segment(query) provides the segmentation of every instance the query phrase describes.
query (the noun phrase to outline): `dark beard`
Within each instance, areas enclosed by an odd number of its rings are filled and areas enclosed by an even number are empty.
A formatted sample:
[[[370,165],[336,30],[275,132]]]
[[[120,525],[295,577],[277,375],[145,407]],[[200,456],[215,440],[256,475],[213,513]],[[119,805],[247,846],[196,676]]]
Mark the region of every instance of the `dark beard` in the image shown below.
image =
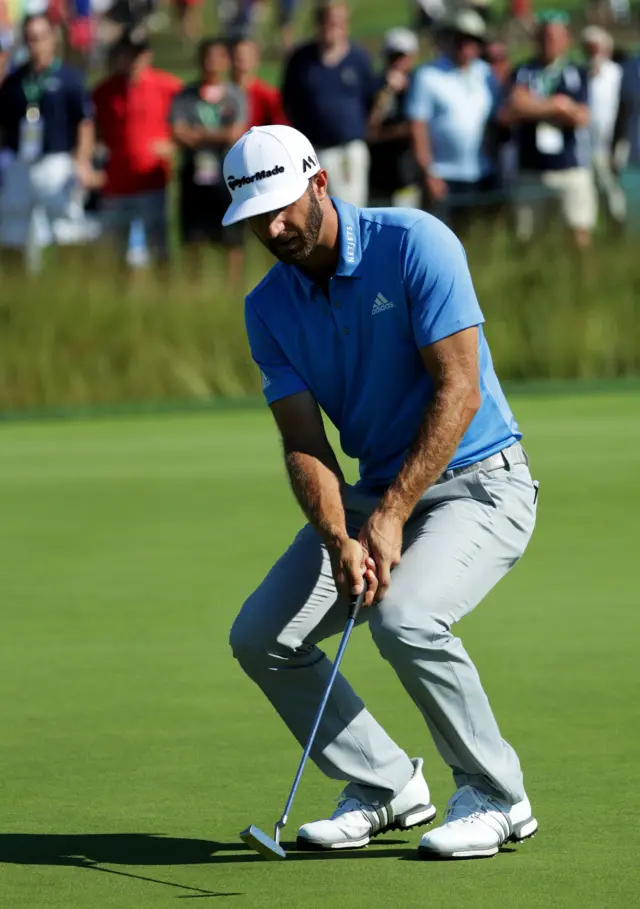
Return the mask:
[[[270,241],[269,248],[273,255],[285,264],[294,265],[302,265],[316,248],[323,221],[323,215],[322,208],[314,193],[310,191],[310,202],[304,229],[288,239],[287,243],[295,239],[295,243],[292,249],[280,248],[278,239]]]

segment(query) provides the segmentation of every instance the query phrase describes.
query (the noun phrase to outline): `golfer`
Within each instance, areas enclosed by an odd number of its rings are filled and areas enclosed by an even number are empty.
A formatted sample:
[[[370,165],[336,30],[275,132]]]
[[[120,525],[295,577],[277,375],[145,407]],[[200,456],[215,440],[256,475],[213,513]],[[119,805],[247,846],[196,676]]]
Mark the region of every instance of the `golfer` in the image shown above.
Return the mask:
[[[255,235],[279,261],[246,299],[246,323],[251,352],[261,372],[264,391],[281,436],[290,482],[308,523],[244,605],[231,631],[231,648],[245,671],[260,687],[300,743],[305,743],[332,665],[317,644],[344,629],[347,600],[369,585],[360,621],[368,621],[376,645],[422,713],[441,756],[452,769],[455,788],[440,826],[423,835],[418,849],[425,856],[464,858],[493,856],[505,842],[531,837],[537,830],[515,750],[502,737],[474,665],[451,626],[469,613],[522,556],[534,528],[538,485],[532,481],[519,430],[495,374],[463,248],[447,226],[422,211],[405,209],[360,209],[329,196],[328,178],[307,138],[288,126],[252,128],[228,151],[223,176],[233,198],[222,223],[247,222]],[[337,849],[365,846],[374,834],[428,824],[436,814],[419,759],[410,759],[375,720],[344,677],[338,676],[310,756],[327,776],[348,783],[332,816],[303,825],[297,836],[300,848]],[[343,451],[360,462],[360,482],[348,486],[325,433],[321,410],[339,430]]]

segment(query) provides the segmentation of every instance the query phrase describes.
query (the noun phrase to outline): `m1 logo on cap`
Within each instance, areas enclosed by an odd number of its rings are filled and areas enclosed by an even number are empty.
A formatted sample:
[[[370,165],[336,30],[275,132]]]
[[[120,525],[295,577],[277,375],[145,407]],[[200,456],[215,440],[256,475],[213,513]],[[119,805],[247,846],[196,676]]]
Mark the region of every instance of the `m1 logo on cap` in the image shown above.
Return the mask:
[[[282,166],[276,164],[272,169],[259,171],[252,175],[239,178],[230,175],[227,179],[229,188],[232,192],[240,187],[284,173],[286,169]]]
[[[312,156],[307,157],[303,158],[303,166],[302,170],[303,174],[308,170],[313,168],[313,167],[318,165],[317,159]]]

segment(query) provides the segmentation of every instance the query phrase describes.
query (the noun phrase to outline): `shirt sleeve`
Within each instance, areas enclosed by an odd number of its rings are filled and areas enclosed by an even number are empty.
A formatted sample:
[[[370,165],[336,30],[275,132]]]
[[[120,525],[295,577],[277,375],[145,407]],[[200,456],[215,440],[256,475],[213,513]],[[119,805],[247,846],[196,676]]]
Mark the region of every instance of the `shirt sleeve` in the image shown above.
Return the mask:
[[[588,78],[586,70],[582,67],[578,69],[579,79],[579,87],[577,84],[575,91],[572,93],[575,101],[581,104],[587,105],[589,100],[589,93]]]
[[[433,102],[430,91],[428,81],[428,71],[425,69],[418,69],[412,78],[408,93],[406,105],[406,115],[409,120],[427,123],[433,117]]]
[[[181,91],[172,98],[169,113],[169,123],[173,126],[178,123],[189,123],[189,99],[187,91]]]
[[[88,119],[93,119],[95,115],[93,101],[91,95],[87,90],[81,77],[74,74],[74,77],[70,79],[67,89],[67,101],[72,123],[75,127],[82,121]]]
[[[521,65],[515,68],[511,76],[511,86],[513,87],[517,85],[527,87],[525,88],[530,88],[530,72],[527,66]]]
[[[476,296],[463,247],[457,238],[443,223],[427,215],[415,223],[406,233],[401,250],[403,278],[410,309],[414,337],[419,348],[427,347],[455,333],[483,323],[484,319]]]
[[[260,371],[264,396],[268,404],[283,398],[308,390],[307,386],[294,369],[263,320],[258,314],[250,295],[245,302],[245,324],[252,356]]]

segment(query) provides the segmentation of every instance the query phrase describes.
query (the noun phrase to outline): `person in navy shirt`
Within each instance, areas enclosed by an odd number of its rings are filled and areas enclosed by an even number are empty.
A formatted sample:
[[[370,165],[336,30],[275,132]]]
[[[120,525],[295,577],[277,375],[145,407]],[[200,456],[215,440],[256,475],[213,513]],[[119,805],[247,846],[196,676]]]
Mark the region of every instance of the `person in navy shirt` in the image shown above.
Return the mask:
[[[11,157],[4,174],[2,195],[0,199],[0,243],[4,248],[23,250],[33,227],[32,220],[37,209],[40,219],[39,232],[45,244],[56,238],[55,223],[81,218],[81,207],[77,191],[95,186],[98,179],[92,168],[94,141],[93,113],[80,73],[62,63],[56,55],[57,38],[54,26],[45,15],[26,18],[23,28],[25,43],[29,52],[29,60],[9,74],[0,87],[0,141],[2,150]]]
[[[565,224],[570,228],[577,247],[588,247],[597,216],[597,194],[590,163],[588,87],[588,76],[585,68],[570,61],[567,57],[571,42],[566,14],[553,12],[541,17],[538,33],[539,55],[515,68],[512,89],[501,115],[502,123],[515,127],[520,171],[515,190],[517,233],[522,241],[530,240],[536,228],[548,224],[549,208],[558,204]]]
[[[223,224],[247,221],[254,234],[279,261],[246,299],[246,326],[252,355],[261,373],[264,393],[279,429],[291,485],[308,523],[244,605],[231,630],[231,649],[245,671],[261,688],[298,740],[305,741],[331,667],[317,643],[342,630],[348,600],[367,588],[361,620],[368,621],[377,647],[420,709],[443,759],[451,766],[456,788],[442,826],[422,837],[420,853],[451,858],[493,856],[505,841],[525,839],[537,830],[516,753],[501,735],[474,665],[451,626],[471,611],[521,557],[534,528],[537,494],[517,424],[496,377],[464,251],[454,234],[440,221],[416,209],[361,209],[328,195],[328,176],[307,138],[289,126],[250,129],[227,154],[222,171],[232,199]],[[310,756],[329,777],[348,782],[342,798],[330,818],[303,825],[297,837],[300,847],[330,849],[362,847],[378,832],[428,823],[436,815],[420,758],[411,759],[383,730],[342,676],[338,676]],[[350,487],[325,433],[321,410],[338,429],[343,452],[360,462],[360,481]]]
[[[294,51],[285,68],[282,95],[285,112],[292,125],[306,136],[319,152],[323,165],[331,175],[332,185],[340,197],[356,205],[365,205],[368,192],[369,154],[366,142],[369,114],[378,86],[368,53],[349,41],[349,12],[344,2],[329,2],[320,6],[316,12],[318,38]]]

